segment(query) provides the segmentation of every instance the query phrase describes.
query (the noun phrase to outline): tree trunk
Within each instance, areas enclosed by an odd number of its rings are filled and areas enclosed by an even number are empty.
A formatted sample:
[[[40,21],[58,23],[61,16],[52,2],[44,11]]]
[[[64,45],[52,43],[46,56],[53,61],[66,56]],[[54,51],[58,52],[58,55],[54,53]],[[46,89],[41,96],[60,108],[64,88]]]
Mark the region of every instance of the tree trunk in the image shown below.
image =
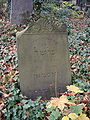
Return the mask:
[[[15,24],[19,25],[20,24],[26,24],[27,21],[29,17],[32,12],[33,8],[33,0],[11,0],[11,6],[10,19],[11,24]]]

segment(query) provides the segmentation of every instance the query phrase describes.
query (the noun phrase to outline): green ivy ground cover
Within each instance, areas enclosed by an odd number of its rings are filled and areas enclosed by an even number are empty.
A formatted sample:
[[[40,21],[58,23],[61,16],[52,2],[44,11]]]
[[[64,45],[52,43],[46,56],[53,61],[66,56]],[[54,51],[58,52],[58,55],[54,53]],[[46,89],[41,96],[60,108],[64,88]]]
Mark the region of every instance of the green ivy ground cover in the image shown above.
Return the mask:
[[[10,25],[9,21],[4,18],[0,20],[0,71],[0,119],[3,120],[54,120],[62,120],[63,117],[68,115],[70,112],[74,113],[78,115],[82,113],[87,115],[89,117],[90,111],[89,107],[90,105],[89,101],[90,93],[90,88],[89,90],[90,84],[89,85],[90,74],[89,76],[90,68],[89,62],[90,60],[89,56],[90,38],[90,29],[89,25],[90,19],[85,19],[87,18],[81,19],[72,19],[67,17],[57,18],[57,16],[56,15],[54,20],[53,14],[48,13],[46,16],[48,15],[48,18],[58,25],[62,22],[65,22],[67,26],[68,32],[69,51],[71,67],[72,75],[72,84],[74,84],[82,90],[85,92],[81,93],[73,94],[73,92],[66,92],[62,95],[66,95],[69,101],[70,101],[76,104],[74,105],[66,105],[64,108],[63,113],[60,109],[51,107],[52,108],[48,109],[46,107],[48,100],[44,99],[42,100],[40,96],[37,100],[33,101],[22,95],[21,92],[18,87],[17,82],[19,80],[18,63],[17,53],[16,40],[16,32],[22,30],[27,26],[23,25],[19,25],[19,26],[14,25]],[[45,17],[44,15],[45,11],[41,14]]]

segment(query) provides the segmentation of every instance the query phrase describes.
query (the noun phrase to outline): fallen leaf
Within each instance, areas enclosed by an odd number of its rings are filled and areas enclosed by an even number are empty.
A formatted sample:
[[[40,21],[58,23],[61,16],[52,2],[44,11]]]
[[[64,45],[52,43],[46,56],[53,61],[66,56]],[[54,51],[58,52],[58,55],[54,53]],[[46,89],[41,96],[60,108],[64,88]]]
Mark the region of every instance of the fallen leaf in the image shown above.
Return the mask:
[[[49,108],[53,106],[57,106],[62,112],[65,106],[65,103],[69,102],[68,101],[67,96],[65,95],[63,95],[59,98],[51,98],[50,102],[48,103],[47,104],[47,108]]]
[[[17,105],[23,106],[25,104],[19,103]]]
[[[78,118],[78,120],[90,120],[87,116],[86,118],[86,114],[81,114]]]
[[[4,93],[3,96],[5,98],[6,98],[10,95],[5,93]]]
[[[76,105],[76,104],[71,102],[67,102],[67,104],[72,105]]]
[[[68,91],[72,91],[76,93],[83,93],[83,91],[82,91],[77,87],[74,85],[69,85],[71,86],[67,86]]]
[[[1,105],[0,103],[0,111],[3,109],[4,105],[3,101]]]
[[[71,113],[67,116],[73,120],[76,120],[78,117],[79,116],[74,113]]]
[[[29,112],[28,110],[26,113],[28,118],[29,118],[30,113]]]
[[[61,119],[64,120],[69,120],[69,117],[67,116],[65,116]]]
[[[14,31],[15,32],[17,32],[16,28]]]
[[[18,95],[24,99],[24,96],[22,94]]]

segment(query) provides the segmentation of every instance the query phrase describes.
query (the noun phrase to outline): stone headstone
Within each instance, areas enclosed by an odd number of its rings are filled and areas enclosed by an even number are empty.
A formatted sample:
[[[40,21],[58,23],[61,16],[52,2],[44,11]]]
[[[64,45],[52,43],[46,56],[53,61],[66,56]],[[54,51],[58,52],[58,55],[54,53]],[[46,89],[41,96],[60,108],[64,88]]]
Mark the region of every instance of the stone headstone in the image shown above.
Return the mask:
[[[32,1],[34,0],[11,0],[11,7],[10,16],[10,20],[11,24],[17,24],[17,25],[21,24],[25,24],[25,23],[28,19],[33,9],[33,2]]]
[[[24,31],[17,33],[18,60],[19,65],[20,79],[20,87],[23,94],[33,99],[39,96],[41,96],[44,98],[50,98],[51,96],[55,96],[55,94],[57,94],[66,90],[66,85],[69,85],[71,81],[70,64],[69,60],[68,41],[68,36],[65,25],[63,25],[58,28],[55,26],[52,23],[45,19],[40,19],[30,27],[27,27]]]
[[[72,0],[72,4],[75,5],[76,5],[76,0]]]

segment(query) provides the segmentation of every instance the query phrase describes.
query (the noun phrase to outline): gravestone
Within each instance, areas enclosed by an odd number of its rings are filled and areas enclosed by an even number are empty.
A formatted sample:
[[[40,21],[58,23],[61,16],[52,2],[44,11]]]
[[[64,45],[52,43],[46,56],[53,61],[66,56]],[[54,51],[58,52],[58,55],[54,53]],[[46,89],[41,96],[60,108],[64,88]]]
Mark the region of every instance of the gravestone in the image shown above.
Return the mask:
[[[75,5],[76,5],[76,0],[72,0],[72,4]]]
[[[18,32],[17,35],[17,46],[18,58],[20,77],[20,86],[22,93],[30,98],[34,99],[35,98],[38,96],[42,96],[44,98],[50,98],[51,96],[60,95],[57,93],[64,92],[66,89],[66,85],[69,85],[71,81],[70,64],[69,60],[68,41],[68,36],[66,28],[66,25],[63,25],[59,27],[56,26],[52,23],[45,19],[42,18],[39,20],[31,26],[27,27],[26,29],[21,32]]]
[[[11,24],[17,24],[17,25],[21,24],[25,24],[25,23],[28,19],[33,9],[33,0],[11,0],[11,7],[10,16],[10,20]]]

